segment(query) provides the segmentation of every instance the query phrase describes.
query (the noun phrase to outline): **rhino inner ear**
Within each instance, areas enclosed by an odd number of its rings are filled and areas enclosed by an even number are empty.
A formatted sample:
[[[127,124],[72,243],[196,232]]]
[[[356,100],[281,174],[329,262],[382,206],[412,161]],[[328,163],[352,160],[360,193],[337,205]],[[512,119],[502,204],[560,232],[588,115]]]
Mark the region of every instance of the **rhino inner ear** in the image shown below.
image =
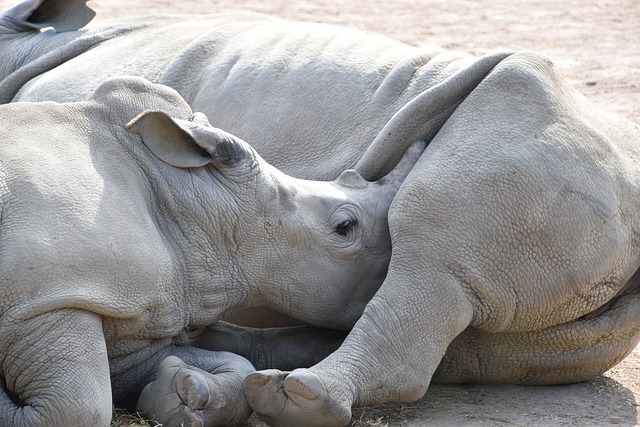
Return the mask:
[[[153,154],[163,161],[176,167],[184,168],[193,167],[200,167],[212,162],[212,158],[207,151],[198,145],[190,134],[178,124],[165,112],[148,110],[142,113],[128,123],[127,128],[133,132],[139,134],[143,142]]]

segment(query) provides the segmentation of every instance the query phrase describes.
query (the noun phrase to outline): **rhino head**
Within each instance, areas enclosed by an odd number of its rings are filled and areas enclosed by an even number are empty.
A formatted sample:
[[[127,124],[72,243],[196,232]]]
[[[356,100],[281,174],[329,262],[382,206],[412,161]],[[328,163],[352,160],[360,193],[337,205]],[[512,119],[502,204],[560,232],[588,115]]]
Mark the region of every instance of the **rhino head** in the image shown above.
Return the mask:
[[[347,170],[334,181],[310,181],[290,177],[264,161],[250,145],[237,137],[211,126],[204,115],[196,112],[190,121],[175,119],[161,111],[145,111],[128,124],[129,129],[140,135],[145,145],[161,160],[177,168],[209,168],[227,194],[219,197],[227,207],[215,221],[224,224],[222,245],[232,249],[233,267],[228,267],[234,277],[242,283],[239,287],[245,295],[242,307],[233,307],[230,314],[237,308],[266,307],[312,325],[346,329],[352,326],[384,279],[391,254],[391,245],[387,221],[387,211],[398,188],[425,147],[424,143],[415,144],[395,169],[386,176],[374,182],[365,181],[355,170]]]

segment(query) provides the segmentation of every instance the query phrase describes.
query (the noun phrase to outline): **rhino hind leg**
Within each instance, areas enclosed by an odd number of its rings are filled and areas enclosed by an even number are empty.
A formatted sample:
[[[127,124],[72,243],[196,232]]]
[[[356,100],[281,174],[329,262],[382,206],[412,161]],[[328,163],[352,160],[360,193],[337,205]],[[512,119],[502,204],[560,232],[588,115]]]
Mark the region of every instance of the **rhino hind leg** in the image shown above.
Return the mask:
[[[291,372],[287,372],[271,369],[250,374],[245,381],[245,394],[250,405],[256,412],[258,417],[272,426],[287,427],[299,426],[303,425],[309,427],[324,427],[343,426],[347,424],[351,417],[350,407],[342,404],[331,397],[321,379],[310,371],[306,369],[297,369]]]
[[[473,329],[467,329],[455,339],[449,347],[434,376],[434,381],[442,383],[504,383],[538,385],[574,383],[589,380],[613,367],[628,355],[640,340],[640,289],[636,286],[628,286],[612,300],[596,311],[573,321],[543,330],[519,333],[489,333]]]

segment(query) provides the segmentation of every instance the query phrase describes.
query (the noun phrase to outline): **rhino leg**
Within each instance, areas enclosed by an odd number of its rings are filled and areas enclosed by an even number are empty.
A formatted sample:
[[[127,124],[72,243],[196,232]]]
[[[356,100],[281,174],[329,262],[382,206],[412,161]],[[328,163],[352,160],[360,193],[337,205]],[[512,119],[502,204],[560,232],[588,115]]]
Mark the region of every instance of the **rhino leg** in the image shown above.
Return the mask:
[[[640,289],[616,298],[594,317],[587,315],[573,321],[542,330],[523,333],[488,333],[472,328],[466,330],[452,342],[434,376],[434,382],[451,383],[505,383],[537,385],[548,384],[571,383],[589,380],[614,366],[630,353],[640,340]]]
[[[348,425],[351,415],[351,407],[390,402],[412,402],[422,397],[428,388],[432,376],[451,341],[472,322],[474,311],[459,277],[441,265],[424,262],[424,251],[415,249],[428,242],[433,231],[422,219],[425,210],[416,208],[417,201],[426,200],[419,191],[429,190],[426,186],[412,186],[410,181],[405,196],[393,200],[396,207],[390,210],[390,227],[394,244],[388,273],[385,280],[340,348],[310,369],[297,369],[288,374],[275,371],[260,371],[248,376],[245,382],[245,394],[251,406],[260,418],[275,426],[297,426],[301,425],[335,427]]]
[[[76,425],[108,426],[112,415],[111,393],[107,352],[100,316],[85,311],[73,309],[64,309],[41,314],[19,324],[2,337],[4,344],[10,342],[5,353],[0,355],[2,369],[0,373],[0,425],[20,427]]]
[[[167,427],[187,425],[227,426],[242,425],[252,413],[243,394],[243,381],[247,374],[254,371],[253,366],[245,359],[232,353],[207,351],[187,346],[183,347],[171,346],[164,354],[172,354],[164,359],[159,366],[154,380],[144,388],[138,400],[137,409]]]
[[[245,379],[245,393],[250,405],[256,412],[260,418],[271,426],[295,426],[304,425],[308,427],[322,427],[343,426],[347,424],[351,417],[350,407],[334,397],[329,392],[323,380],[309,370],[303,369],[287,372],[273,369],[252,373]]]
[[[423,396],[429,385],[431,377],[448,345],[471,321],[473,311],[455,278],[445,274],[417,270],[415,276],[409,277],[404,273],[419,254],[411,253],[406,246],[399,246],[392,256],[391,267],[384,283],[340,348],[319,363],[308,369],[297,369],[289,373],[275,370],[259,371],[248,376],[245,382],[245,393],[250,405],[261,419],[273,426],[314,426],[335,427],[348,425],[351,415],[351,407],[387,402],[412,402]],[[416,291],[414,282],[432,284]],[[393,310],[404,306],[407,310]],[[427,305],[429,310],[421,313]],[[433,333],[424,333],[431,329]]]
[[[204,328],[191,335],[193,339],[189,344],[196,347],[214,351],[225,351],[235,353],[248,359],[256,369],[270,369],[291,370],[296,368],[312,366],[340,347],[348,332],[305,326],[296,326],[265,328],[253,328],[236,325],[222,321]]]

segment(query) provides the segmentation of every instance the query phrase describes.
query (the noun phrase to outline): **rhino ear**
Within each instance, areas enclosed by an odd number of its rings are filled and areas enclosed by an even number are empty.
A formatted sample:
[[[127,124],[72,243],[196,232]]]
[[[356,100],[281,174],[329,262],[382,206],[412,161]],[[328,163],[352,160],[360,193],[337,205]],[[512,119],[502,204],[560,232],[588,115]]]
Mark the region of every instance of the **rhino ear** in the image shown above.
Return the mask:
[[[8,18],[8,21],[20,31],[27,30],[40,29],[48,27],[53,27],[57,32],[74,31],[80,29],[92,20],[96,13],[86,5],[87,0],[25,0],[3,14],[1,18]]]
[[[256,161],[256,154],[248,144],[232,135],[210,126],[205,116],[200,113],[195,113],[192,121],[174,119],[164,112],[148,110],[142,113],[127,124],[127,128],[140,135],[143,142],[156,156],[165,162],[174,166],[183,168],[194,167],[200,167],[210,163],[221,171],[232,168],[237,170],[244,165],[248,165],[252,168]]]
[[[204,166],[212,161],[211,156],[201,147],[197,144],[189,133],[184,131],[169,115],[162,111],[145,111],[136,117],[127,124],[127,128],[140,135],[143,142],[151,152],[163,161],[174,166],[183,168]]]

